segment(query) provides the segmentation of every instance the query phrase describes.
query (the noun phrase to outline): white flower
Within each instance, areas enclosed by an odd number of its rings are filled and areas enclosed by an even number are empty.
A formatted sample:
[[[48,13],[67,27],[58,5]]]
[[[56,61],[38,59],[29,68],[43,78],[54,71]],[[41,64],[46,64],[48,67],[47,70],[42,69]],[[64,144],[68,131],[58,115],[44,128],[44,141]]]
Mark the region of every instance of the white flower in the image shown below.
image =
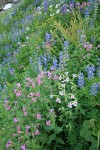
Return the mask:
[[[65,92],[61,91],[58,93],[62,96],[65,94],[63,93]]]
[[[26,35],[26,39],[29,39],[28,35],[27,37]]]
[[[58,8],[59,5],[58,4],[54,7],[57,8]]]
[[[67,82],[69,82],[70,79],[68,77],[64,80]]]
[[[38,7],[36,8],[39,10],[42,8]]]
[[[52,8],[52,5],[50,5],[49,8]]]
[[[77,106],[78,102],[77,104],[77,101],[73,101],[72,104],[73,106]]]
[[[68,72],[65,72],[65,75],[68,75]]]
[[[67,12],[70,12],[69,8],[68,10],[67,8]]]
[[[76,77],[78,76],[75,74],[73,74],[73,79]]]
[[[54,109],[50,109],[50,112],[54,112]]]
[[[53,95],[50,95],[51,100],[53,97]]]
[[[27,27],[26,30],[29,31],[29,27]]]
[[[42,14],[42,12],[40,11],[37,13]]]
[[[69,109],[70,108],[72,108],[72,103],[70,101],[68,104]]]
[[[61,101],[59,97],[58,99],[57,97],[56,102],[61,103]]]
[[[59,8],[56,12],[57,15],[60,11]]]
[[[75,99],[75,97],[72,93],[71,98],[71,99]]]
[[[60,74],[59,80],[62,80],[62,76]]]
[[[62,84],[62,87],[65,87],[65,84]]]

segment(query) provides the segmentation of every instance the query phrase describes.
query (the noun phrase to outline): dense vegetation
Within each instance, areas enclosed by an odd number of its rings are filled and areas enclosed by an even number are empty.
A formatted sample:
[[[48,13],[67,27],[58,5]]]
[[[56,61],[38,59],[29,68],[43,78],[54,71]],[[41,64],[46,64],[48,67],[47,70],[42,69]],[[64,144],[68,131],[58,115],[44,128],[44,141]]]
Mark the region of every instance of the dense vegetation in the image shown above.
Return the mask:
[[[88,0],[90,1],[73,0],[21,0],[18,4],[11,9],[0,14],[0,150],[45,150],[99,150],[100,132],[100,117],[99,113],[100,107],[100,20],[100,0]]]

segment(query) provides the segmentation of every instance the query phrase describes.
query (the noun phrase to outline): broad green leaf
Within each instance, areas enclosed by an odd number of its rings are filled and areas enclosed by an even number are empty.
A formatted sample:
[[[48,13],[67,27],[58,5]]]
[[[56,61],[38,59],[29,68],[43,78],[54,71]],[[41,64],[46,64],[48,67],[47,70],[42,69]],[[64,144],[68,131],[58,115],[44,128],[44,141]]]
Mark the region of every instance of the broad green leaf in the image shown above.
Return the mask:
[[[55,127],[54,131],[55,131],[56,134],[59,134],[62,130],[62,128],[60,127]]]
[[[56,138],[56,141],[61,144],[65,144],[63,140],[60,138]]]
[[[83,123],[83,127],[87,129],[91,128],[90,127],[89,120],[85,120]]]
[[[49,138],[48,143],[50,143],[54,140],[56,139],[56,135],[54,134],[52,134]]]

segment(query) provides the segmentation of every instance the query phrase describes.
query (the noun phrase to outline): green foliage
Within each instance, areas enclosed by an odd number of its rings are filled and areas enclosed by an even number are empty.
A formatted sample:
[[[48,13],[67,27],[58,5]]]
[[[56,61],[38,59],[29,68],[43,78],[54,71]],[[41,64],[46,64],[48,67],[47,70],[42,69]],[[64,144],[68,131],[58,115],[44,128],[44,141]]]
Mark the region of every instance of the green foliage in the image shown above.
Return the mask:
[[[100,134],[100,117],[99,113],[100,101],[100,52],[99,54],[100,46],[100,33],[99,10],[100,4],[97,2],[90,5],[81,1],[82,10],[80,11],[79,7],[69,8],[69,3],[65,1],[59,4],[59,0],[49,2],[48,12],[44,12],[44,4],[40,0],[35,6],[34,4],[35,0],[22,0],[19,4],[12,9],[0,15],[0,48],[0,103],[0,150],[10,149],[11,150],[17,149],[38,150],[99,150]],[[84,17],[84,10],[90,7],[90,16]],[[82,77],[79,84],[79,77],[82,72],[84,79],[84,82]],[[63,5],[66,6],[65,12],[61,12]],[[46,39],[46,35],[51,36],[50,40]],[[90,25],[92,20],[94,26]],[[41,62],[39,65],[39,58]]]

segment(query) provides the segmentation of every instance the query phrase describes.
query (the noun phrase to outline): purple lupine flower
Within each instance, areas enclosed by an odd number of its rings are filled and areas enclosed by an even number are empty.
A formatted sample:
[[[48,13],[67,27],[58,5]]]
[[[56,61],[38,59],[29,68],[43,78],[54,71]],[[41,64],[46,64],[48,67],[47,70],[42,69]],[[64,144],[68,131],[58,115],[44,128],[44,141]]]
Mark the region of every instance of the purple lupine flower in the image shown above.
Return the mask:
[[[89,16],[90,15],[89,8],[86,8],[84,11],[84,16],[85,18]]]
[[[93,65],[90,66],[89,64],[86,68],[86,70],[88,74],[88,78],[89,80],[93,78],[94,76],[95,66]]]
[[[46,42],[49,42],[51,40],[52,36],[51,34],[47,33],[46,34],[45,38]]]
[[[61,8],[60,10],[63,14],[67,12],[66,4],[64,4]]]
[[[58,62],[56,57],[54,57],[53,62],[53,66],[52,64],[51,69],[56,69],[58,66],[57,62]]]
[[[83,73],[80,73],[79,77],[78,75],[78,86],[81,88],[83,88],[84,84],[84,77]]]
[[[48,61],[46,54],[45,53],[42,57],[43,61],[43,64],[46,65],[47,65]]]
[[[48,0],[44,1],[44,12],[47,12],[48,8],[48,1],[46,1]]]
[[[61,67],[63,60],[63,55],[62,50],[59,54],[59,67]]]
[[[68,46],[69,42],[68,41],[64,41],[64,50],[68,49]]]
[[[90,91],[91,95],[92,95],[96,96],[99,88],[99,84],[97,83],[93,83],[92,87],[91,85],[91,90]]]

